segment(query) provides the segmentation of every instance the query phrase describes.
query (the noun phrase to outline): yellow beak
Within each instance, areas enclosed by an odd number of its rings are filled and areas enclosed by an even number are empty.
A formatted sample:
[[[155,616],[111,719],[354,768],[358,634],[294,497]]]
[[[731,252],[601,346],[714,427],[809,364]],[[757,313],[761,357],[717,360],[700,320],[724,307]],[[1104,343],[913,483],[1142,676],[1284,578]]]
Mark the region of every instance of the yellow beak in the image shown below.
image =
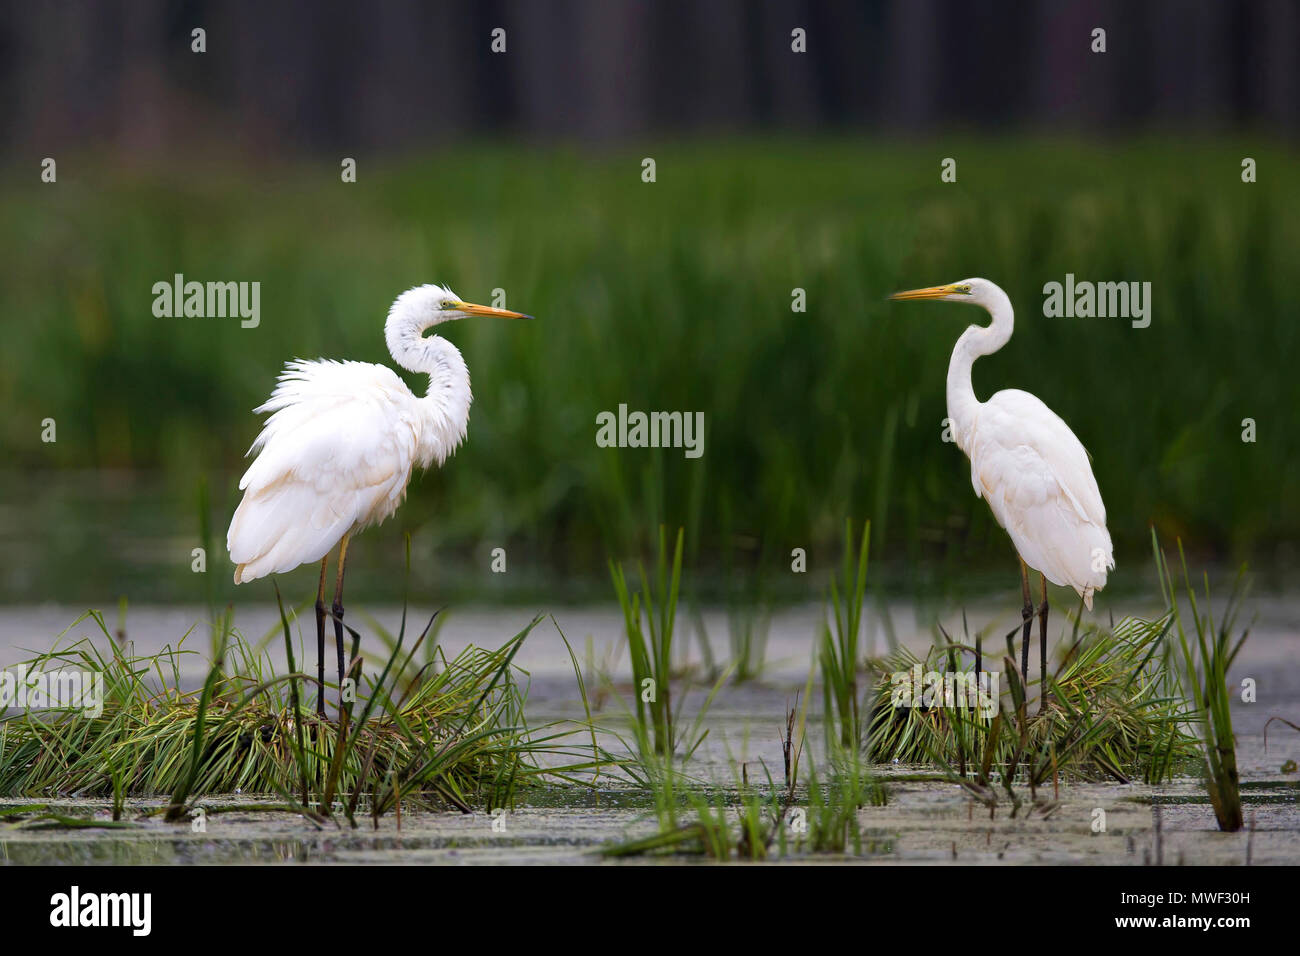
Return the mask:
[[[458,301],[452,304],[455,310],[471,316],[490,316],[509,319],[532,319],[533,316],[518,312]]]
[[[897,292],[888,297],[892,300],[937,299],[963,291],[970,291],[960,289],[958,284],[954,283],[949,285],[937,286]]]

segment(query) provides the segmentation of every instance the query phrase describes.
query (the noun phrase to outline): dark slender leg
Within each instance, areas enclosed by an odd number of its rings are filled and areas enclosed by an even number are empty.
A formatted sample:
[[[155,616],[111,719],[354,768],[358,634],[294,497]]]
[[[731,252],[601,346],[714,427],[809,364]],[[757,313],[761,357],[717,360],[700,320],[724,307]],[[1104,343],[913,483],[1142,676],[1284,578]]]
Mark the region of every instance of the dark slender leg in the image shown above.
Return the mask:
[[[1022,610],[1023,627],[1021,656],[1022,684],[1026,686],[1025,691],[1027,695],[1027,678],[1029,648],[1034,610],[1031,594],[1027,567],[1022,559],[1020,559],[1020,567],[1022,582],[1022,589],[1024,604]]]
[[[318,716],[324,716],[325,707],[324,669],[325,635],[324,625],[325,617],[325,606],[324,601],[328,552],[322,560],[320,579],[318,589],[318,594],[315,606],[318,653],[318,678],[317,711]]]
[[[338,677],[341,692],[345,669],[345,661],[344,638],[342,621],[344,613],[342,599],[346,554],[350,535],[344,534],[340,544],[339,561],[336,582],[336,587],[332,608],[337,651]],[[340,698],[340,708],[343,702]]]
[[[1047,623],[1049,606],[1047,595],[1047,579],[1041,575],[1041,594],[1042,600],[1039,608],[1040,628],[1040,664],[1041,680],[1039,713],[1043,713],[1049,696],[1049,685],[1047,663]]]

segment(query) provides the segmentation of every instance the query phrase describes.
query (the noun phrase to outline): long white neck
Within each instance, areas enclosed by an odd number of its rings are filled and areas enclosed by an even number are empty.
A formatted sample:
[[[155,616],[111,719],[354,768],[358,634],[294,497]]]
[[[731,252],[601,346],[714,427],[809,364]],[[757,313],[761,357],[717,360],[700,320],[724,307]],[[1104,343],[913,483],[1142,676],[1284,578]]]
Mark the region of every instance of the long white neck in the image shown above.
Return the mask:
[[[994,287],[987,294],[987,301],[977,302],[989,311],[992,321],[988,327],[972,325],[959,337],[950,359],[947,377],[947,409],[957,444],[964,451],[969,451],[967,437],[980,403],[975,394],[970,376],[975,359],[995,353],[1009,341],[1014,327],[1013,309],[1010,300],[1001,289]]]
[[[405,370],[429,375],[429,385],[425,396],[419,400],[423,426],[418,453],[423,467],[436,460],[440,465],[465,438],[472,397],[468,369],[461,353],[451,342],[439,336],[422,334],[429,328],[451,318],[449,314],[439,310],[437,302],[448,293],[437,286],[421,286],[402,294],[392,305],[385,326],[385,338],[393,360]]]

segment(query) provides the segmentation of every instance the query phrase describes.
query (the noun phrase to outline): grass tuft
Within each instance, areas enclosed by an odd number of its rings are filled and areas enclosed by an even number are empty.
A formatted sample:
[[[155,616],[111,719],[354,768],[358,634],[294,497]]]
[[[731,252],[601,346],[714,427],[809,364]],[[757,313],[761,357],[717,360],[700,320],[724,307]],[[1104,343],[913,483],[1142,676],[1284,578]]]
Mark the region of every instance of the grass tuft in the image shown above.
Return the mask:
[[[1180,589],[1152,530],[1152,541],[1163,593],[1178,638],[1173,658],[1178,678],[1192,706],[1192,715],[1200,731],[1199,752],[1207,790],[1220,831],[1238,832],[1244,825],[1240,785],[1230,707],[1230,694],[1227,673],[1249,634],[1248,627],[1234,641],[1233,634],[1244,591],[1244,570],[1236,579],[1221,620],[1216,627],[1212,612],[1208,584],[1205,580],[1202,606],[1188,574],[1185,556],[1178,542],[1183,585]],[[1190,611],[1185,615],[1181,606],[1185,598]]]
[[[846,519],[844,545],[840,571],[832,577],[830,585],[830,621],[822,620],[818,658],[821,672],[828,748],[838,747],[847,753],[859,753],[863,740],[863,724],[860,708],[859,674],[865,662],[859,648],[862,614],[865,592],[871,522],[865,522],[855,560],[852,524]]]
[[[177,646],[151,656],[132,656],[110,639],[107,653],[88,638],[34,657],[24,663],[28,673],[74,670],[103,677],[103,712],[93,717],[79,711],[26,709],[0,719],[0,796],[111,795],[118,817],[125,797],[168,795],[167,819],[182,819],[205,795],[247,793],[280,795],[290,807],[318,819],[341,813],[355,825],[355,814],[363,808],[375,819],[404,803],[463,810],[511,805],[518,790],[543,774],[534,756],[553,749],[562,735],[532,736],[524,720],[525,689],[517,680],[513,657],[540,619],[536,619],[494,651],[469,647],[450,659],[438,651],[435,666],[409,667],[429,627],[404,654],[405,627],[378,676],[362,679],[358,701],[345,703],[338,724],[304,710],[299,686],[314,681],[302,673],[274,674],[270,659],[227,625],[200,689],[186,689],[181,676],[185,663],[198,653]],[[545,773],[563,776],[583,765],[550,766]],[[92,620],[108,638],[101,614],[91,611],[77,621]],[[282,625],[293,661],[288,617],[282,612]],[[355,652],[351,674],[360,673]]]
[[[982,777],[993,767],[1012,773],[1021,768],[1035,787],[1058,775],[1090,780],[1108,778],[1126,783],[1135,776],[1150,784],[1166,780],[1195,756],[1195,741],[1184,729],[1189,713],[1164,653],[1172,616],[1166,614],[1151,622],[1128,617],[1112,630],[1092,625],[1079,627],[1051,679],[1053,703],[1034,716],[1027,715],[1024,691],[1011,658],[1003,658],[1002,687],[992,713],[967,703],[960,693],[952,707],[923,695],[939,682],[967,675],[963,662],[972,647],[951,643],[933,646],[922,659],[903,647],[874,664],[876,673],[868,746],[873,760],[911,764],[940,764],[954,768],[962,775],[983,765]],[[919,706],[893,706],[897,682],[910,693],[920,673]]]
[[[672,664],[672,647],[681,577],[684,530],[679,528],[670,563],[668,555],[666,531],[661,525],[654,588],[647,577],[644,566],[640,566],[640,590],[630,590],[622,566],[611,561],[610,570],[618,600],[624,616],[626,634],[633,671],[635,714],[638,725],[645,726],[647,714],[652,728],[654,751],[671,755],[676,743],[671,688]]]

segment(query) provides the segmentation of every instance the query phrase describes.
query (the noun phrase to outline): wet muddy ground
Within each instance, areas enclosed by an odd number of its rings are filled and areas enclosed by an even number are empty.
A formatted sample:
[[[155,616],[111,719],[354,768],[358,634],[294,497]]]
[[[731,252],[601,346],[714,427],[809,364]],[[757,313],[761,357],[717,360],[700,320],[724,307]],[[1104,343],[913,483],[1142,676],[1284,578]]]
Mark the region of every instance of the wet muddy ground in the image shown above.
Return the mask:
[[[1058,794],[1039,791],[1059,804],[1048,816],[1001,804],[993,814],[950,784],[890,782],[889,777],[913,768],[881,767],[889,795],[888,805],[859,809],[863,853],[851,857],[793,856],[791,860],[914,863],[1246,864],[1300,864],[1300,775],[1283,767],[1300,759],[1300,734],[1274,722],[1265,749],[1264,724],[1273,715],[1300,723],[1300,650],[1296,601],[1256,601],[1257,620],[1229,681],[1256,680],[1257,702],[1234,704],[1247,830],[1220,834],[1199,780],[1184,779],[1156,787],[1110,783],[1063,783]],[[0,861],[12,864],[61,863],[601,863],[599,849],[613,841],[650,834],[656,829],[644,793],[607,782],[594,790],[555,787],[528,794],[504,816],[406,811],[399,822],[390,813],[374,829],[367,817],[358,829],[315,824],[296,814],[253,810],[277,801],[251,795],[205,798],[205,829],[136,817],[136,812],[160,806],[166,798],[131,801],[125,819],[137,822],[131,829],[37,829],[0,820]],[[694,777],[725,788],[734,778],[734,762],[746,762],[751,776],[781,775],[783,717],[807,679],[819,609],[803,608],[773,617],[762,679],[722,689],[707,714],[708,737],[688,769]],[[517,661],[530,678],[528,714],[535,724],[583,716],[571,663],[549,618],[526,642]],[[616,685],[628,676],[616,609],[558,611],[555,615],[585,666],[588,659],[611,673]],[[77,614],[62,608],[16,608],[0,613],[0,667],[25,658],[22,648],[43,649]],[[440,636],[449,655],[467,643],[494,647],[527,623],[529,614],[469,609],[451,614]],[[193,609],[132,610],[127,633],[139,652],[155,652],[203,616]],[[612,696],[592,693],[599,721],[613,732],[625,729],[625,708]],[[74,814],[109,820],[108,803],[67,797],[42,799]],[[920,650],[931,638],[901,606],[892,616],[903,643]],[[274,626],[274,608],[255,608],[238,623],[255,640]],[[715,655],[725,658],[725,615],[705,616]],[[812,706],[805,752],[819,758],[822,742]],[[698,683],[685,691],[687,719],[707,691]],[[993,610],[970,619],[996,623],[993,634],[1008,630]],[[883,637],[873,624],[866,645],[883,648]],[[375,616],[395,628],[398,613],[386,609]],[[190,639],[196,651],[207,649],[202,631]],[[0,807],[35,802],[26,798],[0,800]],[[189,676],[197,679],[204,669],[198,655]],[[74,633],[93,634],[85,624]]]

